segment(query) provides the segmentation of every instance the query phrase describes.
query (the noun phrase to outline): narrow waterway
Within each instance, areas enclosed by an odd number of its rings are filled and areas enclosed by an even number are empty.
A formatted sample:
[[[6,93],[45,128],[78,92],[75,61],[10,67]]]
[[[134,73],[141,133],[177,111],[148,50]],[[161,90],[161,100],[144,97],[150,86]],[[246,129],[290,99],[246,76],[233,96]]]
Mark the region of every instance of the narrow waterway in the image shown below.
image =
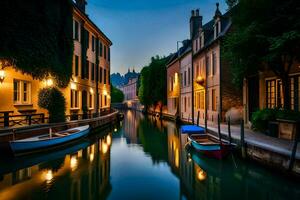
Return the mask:
[[[271,171],[257,165],[243,161],[234,156],[230,156],[226,159],[221,161],[205,158],[194,153],[186,150],[185,145],[187,140],[186,135],[181,135],[173,122],[161,121],[145,116],[138,112],[127,111],[123,122],[119,125],[92,134],[87,138],[65,148],[46,153],[9,160],[1,160],[0,169],[0,199],[117,199],[213,199],[300,199],[300,189],[299,182],[291,181],[277,172]]]

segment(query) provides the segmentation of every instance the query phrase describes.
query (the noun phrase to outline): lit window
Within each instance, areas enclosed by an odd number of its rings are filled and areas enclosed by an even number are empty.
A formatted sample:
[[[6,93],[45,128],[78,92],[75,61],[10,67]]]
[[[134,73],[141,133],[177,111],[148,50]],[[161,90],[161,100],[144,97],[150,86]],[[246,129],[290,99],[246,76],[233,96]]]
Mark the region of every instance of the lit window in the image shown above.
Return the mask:
[[[31,83],[27,81],[18,80],[14,80],[14,85],[13,94],[14,92],[13,99],[15,104],[30,104],[31,102]]]
[[[94,103],[93,94],[91,93],[89,93],[89,108],[92,109],[94,108]]]
[[[217,110],[217,100],[216,91],[214,88],[212,91],[212,110],[215,111]]]
[[[71,104],[70,102],[71,108],[78,108],[79,107],[78,104],[78,91],[76,90],[71,90]]]

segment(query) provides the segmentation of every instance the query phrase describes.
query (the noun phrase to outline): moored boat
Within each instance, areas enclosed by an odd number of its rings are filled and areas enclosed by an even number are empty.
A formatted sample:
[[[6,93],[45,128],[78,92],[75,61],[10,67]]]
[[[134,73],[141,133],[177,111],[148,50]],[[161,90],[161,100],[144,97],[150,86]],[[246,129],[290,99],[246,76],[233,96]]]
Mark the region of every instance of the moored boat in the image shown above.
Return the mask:
[[[88,135],[90,129],[89,125],[85,125],[87,126],[82,126],[55,133],[51,133],[34,137],[32,137],[24,139],[12,141],[9,142],[11,150],[12,150],[15,155],[28,153],[45,149],[56,146],[58,146],[65,143],[70,142]]]
[[[184,134],[205,134],[205,129],[202,127],[194,125],[185,125],[181,126],[181,133]]]
[[[210,157],[215,157],[213,158],[221,159],[225,157],[230,152],[231,146],[231,145],[225,142],[223,142],[207,134],[202,134],[204,135],[189,135],[188,138],[192,147],[197,151],[206,155]]]

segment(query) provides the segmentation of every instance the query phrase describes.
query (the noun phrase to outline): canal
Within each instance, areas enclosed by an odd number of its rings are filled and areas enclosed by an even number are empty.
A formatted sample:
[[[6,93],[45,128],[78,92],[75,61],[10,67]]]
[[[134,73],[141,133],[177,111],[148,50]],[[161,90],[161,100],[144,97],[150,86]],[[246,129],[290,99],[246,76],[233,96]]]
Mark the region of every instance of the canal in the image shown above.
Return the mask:
[[[300,199],[300,190],[299,183],[288,179],[281,174],[241,160],[235,156],[229,156],[226,160],[219,161],[202,157],[191,151],[187,151],[185,145],[187,140],[186,135],[181,135],[173,122],[161,121],[145,116],[138,112],[127,111],[123,122],[118,125],[97,132],[85,139],[65,148],[46,153],[13,159],[1,159],[0,172],[0,199],[115,199],[233,199]]]

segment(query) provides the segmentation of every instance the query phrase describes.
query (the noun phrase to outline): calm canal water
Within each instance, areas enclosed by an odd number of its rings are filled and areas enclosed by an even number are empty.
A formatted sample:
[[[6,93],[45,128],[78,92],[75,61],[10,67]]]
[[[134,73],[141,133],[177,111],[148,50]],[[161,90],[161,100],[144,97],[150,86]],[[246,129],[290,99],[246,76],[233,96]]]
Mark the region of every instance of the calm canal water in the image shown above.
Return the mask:
[[[185,145],[187,139],[185,135],[180,135],[177,128],[173,123],[165,121],[159,121],[143,116],[140,112],[129,111],[125,112],[125,119],[120,126],[98,132],[72,146],[52,152],[7,161],[1,161],[0,170],[0,199],[114,199],[118,200],[125,199],[254,199],[300,199],[300,188],[299,183],[291,181],[277,173],[232,157],[222,161],[204,158],[192,152],[187,152]]]

